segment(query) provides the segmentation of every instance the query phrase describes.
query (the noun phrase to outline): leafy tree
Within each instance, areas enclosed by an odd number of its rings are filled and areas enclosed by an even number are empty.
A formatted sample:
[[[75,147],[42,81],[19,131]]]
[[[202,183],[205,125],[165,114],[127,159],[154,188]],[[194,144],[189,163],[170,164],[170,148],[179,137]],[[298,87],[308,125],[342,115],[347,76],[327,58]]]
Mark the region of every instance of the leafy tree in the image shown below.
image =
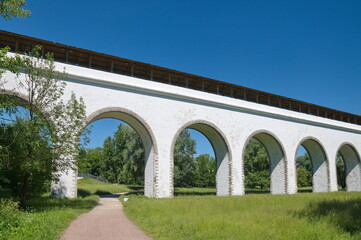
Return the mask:
[[[101,147],[95,147],[97,148],[81,149],[80,150],[78,157],[78,172],[81,173],[89,173],[96,176],[100,176],[100,167],[104,157],[103,156],[103,148]]]
[[[30,16],[31,12],[28,10],[23,9],[23,8],[26,4],[26,1],[24,0],[0,0],[0,15],[6,20],[12,20],[14,16],[15,17],[26,17]]]
[[[304,155],[297,157],[296,161],[297,173],[297,183],[298,187],[305,187],[312,186],[312,175],[313,177],[312,163],[310,158],[307,152]]]
[[[299,188],[302,187],[306,187],[310,186],[309,179],[310,181],[309,174],[309,173],[306,168],[302,167],[297,167],[297,185]]]
[[[270,161],[266,150],[262,143],[257,140],[253,138],[249,141],[246,147],[244,158],[245,180],[246,187],[254,188],[259,186],[261,189],[270,187]]]
[[[337,156],[336,162],[337,178],[338,185],[341,186],[342,189],[346,189],[346,174],[345,163],[343,158],[341,154],[339,153]]]
[[[180,134],[176,141],[175,145],[174,154],[174,185],[178,187],[190,187],[194,186],[194,182],[195,162],[193,156],[196,152],[196,143],[194,139],[190,135],[189,131],[185,128]]]
[[[13,92],[19,92],[23,94],[21,99],[17,96],[8,92],[4,88],[6,80],[1,77],[0,94],[8,96],[2,105],[3,109],[0,113],[2,130],[5,134],[0,136],[2,161],[1,172],[14,172],[14,176],[20,177],[9,179],[11,187],[15,192],[19,192],[20,204],[24,207],[27,199],[31,194],[39,192],[35,182],[35,176],[44,171],[44,182],[57,179],[59,171],[66,171],[70,167],[74,167],[74,159],[78,152],[77,146],[79,141],[81,127],[85,119],[85,107],[81,99],[77,99],[73,93],[65,103],[62,98],[66,84],[62,79],[65,75],[55,70],[54,61],[51,54],[46,54],[45,58],[40,55],[41,47],[37,46],[26,56],[16,54],[11,60],[22,72],[22,77],[15,80]],[[23,105],[28,111],[24,116],[19,110],[18,105]],[[43,151],[47,158],[40,156]],[[12,147],[17,148],[15,152]]]
[[[87,167],[86,169],[91,173],[102,177],[113,183],[118,183],[135,184],[139,185],[144,183],[144,148],[141,140],[137,133],[129,126],[124,124],[119,124],[118,128],[113,137],[110,136],[106,138],[103,144],[103,148],[89,149],[87,150],[85,159],[81,160],[82,164],[86,163]]]
[[[109,136],[105,140],[103,144],[103,161],[101,161],[100,166],[100,175],[103,179],[104,178],[113,183],[119,183],[120,181],[120,176],[122,160],[120,154],[118,154],[115,144],[114,138],[113,138]]]
[[[144,149],[143,144],[139,136],[132,128],[127,125],[119,125],[118,130],[115,134],[115,140],[118,151],[122,155],[124,160],[122,164],[121,175],[120,181],[127,184],[135,184],[140,185],[144,184],[144,174],[145,162]]]
[[[26,193],[30,196],[40,194],[46,191],[52,177],[52,172],[57,170],[53,168],[54,155],[49,146],[49,140],[48,136],[41,136],[46,131],[42,127],[26,118],[19,118],[10,124],[1,124],[1,131],[3,134],[0,140],[0,144],[2,147],[2,164],[3,168],[0,170],[0,174],[4,177],[2,185],[6,188],[10,188],[15,196],[20,196],[20,198],[27,198]]]
[[[214,187],[216,183],[216,160],[208,154],[202,154],[195,158],[195,173],[194,178],[195,186],[198,187]]]

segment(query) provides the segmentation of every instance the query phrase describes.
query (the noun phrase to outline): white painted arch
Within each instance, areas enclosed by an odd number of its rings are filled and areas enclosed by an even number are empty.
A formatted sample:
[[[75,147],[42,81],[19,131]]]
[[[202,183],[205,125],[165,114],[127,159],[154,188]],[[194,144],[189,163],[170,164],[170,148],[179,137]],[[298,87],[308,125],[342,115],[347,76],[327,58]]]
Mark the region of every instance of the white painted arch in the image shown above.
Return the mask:
[[[360,156],[357,151],[354,145],[348,142],[345,142],[340,146],[337,152],[338,152],[342,155],[345,165],[346,185],[347,191],[361,191],[361,167]]]
[[[143,144],[145,156],[144,184],[144,192],[145,196],[152,197],[156,197],[156,193],[154,185],[156,181],[154,174],[155,168],[157,164],[157,144],[150,126],[146,123],[144,119],[137,114],[132,111],[131,110],[119,107],[108,107],[97,110],[89,115],[86,122],[86,127],[90,124],[95,121],[106,118],[110,118],[120,120],[126,123],[130,126],[137,132],[141,139]]]
[[[211,144],[213,148],[215,154],[216,162],[216,189],[217,195],[222,196],[226,196],[231,194],[231,188],[232,184],[230,183],[231,179],[231,162],[232,157],[229,151],[229,146],[223,132],[214,124],[205,120],[193,120],[180,127],[174,135],[172,143],[171,152],[171,156],[172,162],[170,170],[172,174],[174,171],[174,149],[176,141],[181,132],[187,128],[196,130],[203,134],[207,138]],[[173,173],[171,176],[171,186],[174,186],[173,182],[174,180]],[[173,192],[174,187],[170,190]]]
[[[313,137],[304,137],[299,144],[296,151],[298,150],[301,145],[305,148],[310,158],[312,165],[312,178],[313,192],[326,192],[330,191],[329,168],[329,164],[327,155],[324,149],[325,149],[321,142],[317,138]]]
[[[244,159],[246,147],[251,139],[254,138],[261,142],[265,148],[269,158],[270,162],[270,169],[271,177],[270,182],[271,182],[270,186],[270,190],[272,194],[285,194],[287,191],[287,157],[285,156],[285,152],[282,144],[275,134],[268,130],[257,130],[250,135],[246,141],[246,143],[243,147],[243,157],[242,155],[243,167],[244,165]]]

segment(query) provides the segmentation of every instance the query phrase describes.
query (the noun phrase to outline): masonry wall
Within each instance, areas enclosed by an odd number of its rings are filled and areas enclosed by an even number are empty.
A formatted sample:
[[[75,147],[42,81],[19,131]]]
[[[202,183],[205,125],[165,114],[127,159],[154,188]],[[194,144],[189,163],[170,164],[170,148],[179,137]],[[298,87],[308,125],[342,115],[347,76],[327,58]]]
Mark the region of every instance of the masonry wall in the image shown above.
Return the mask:
[[[341,146],[345,143],[353,148],[356,153],[353,157],[352,181],[356,182],[354,190],[361,191],[361,176],[359,159],[358,155],[361,151],[361,126],[336,121],[268,106],[178,87],[69,65],[57,63],[57,68],[62,70],[64,66],[68,74],[65,98],[69,97],[72,91],[83,98],[87,107],[88,123],[103,117],[111,117],[120,119],[131,125],[141,136],[146,146],[147,152],[145,180],[146,181],[145,192],[147,196],[160,198],[173,196],[173,150],[174,140],[183,128],[190,127],[203,132],[211,141],[216,153],[218,170],[217,175],[217,195],[244,195],[243,153],[249,138],[258,134],[268,148],[271,159],[275,159],[271,178],[274,186],[274,193],[297,193],[295,160],[298,146],[310,138],[322,149],[326,161],[320,163],[318,177],[320,186],[325,186],[319,191],[337,191],[336,166],[335,162],[337,153]],[[63,189],[63,192],[57,190],[59,195],[69,197],[76,197],[76,181],[75,174],[65,175],[53,189]],[[10,80],[7,87],[12,88]],[[8,79],[15,77],[7,74]]]

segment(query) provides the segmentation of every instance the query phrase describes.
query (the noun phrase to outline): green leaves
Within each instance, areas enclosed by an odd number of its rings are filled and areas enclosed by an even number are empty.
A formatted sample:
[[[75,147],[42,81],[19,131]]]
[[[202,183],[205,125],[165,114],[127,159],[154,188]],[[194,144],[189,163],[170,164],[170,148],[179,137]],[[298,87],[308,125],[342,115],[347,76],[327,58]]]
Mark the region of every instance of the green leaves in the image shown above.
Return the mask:
[[[174,185],[177,187],[190,187],[194,186],[194,180],[195,162],[193,156],[196,152],[196,143],[194,139],[190,135],[189,131],[185,128],[180,134],[176,141],[174,149]]]
[[[23,17],[27,17],[30,16],[31,12],[22,8],[26,5],[26,1],[24,0],[0,0],[0,15],[6,20],[11,20],[15,17],[19,17],[19,18]]]
[[[84,102],[73,94],[67,99],[63,99],[66,83],[61,80],[65,78],[65,73],[56,71],[54,62],[50,53],[42,57],[40,45],[36,47],[26,55],[16,55],[6,60],[8,69],[12,68],[14,73],[22,72],[20,77],[15,79],[15,87],[11,92],[22,92],[21,98],[5,89],[4,84],[0,84],[0,97],[5,100],[0,111],[0,130],[4,134],[0,135],[1,175],[7,178],[10,187],[16,195],[20,197],[22,206],[30,195],[38,195],[49,189],[50,180],[57,180],[58,172],[77,167],[74,160],[78,152],[78,145],[81,132],[86,116]],[[0,83],[4,83],[5,79],[1,79]],[[19,104],[25,108],[18,108]],[[25,113],[19,109],[26,109]]]
[[[257,140],[252,138],[247,145],[244,157],[245,173],[245,179],[246,187],[254,188],[258,187],[262,189],[270,187],[270,161],[266,150],[262,143]]]

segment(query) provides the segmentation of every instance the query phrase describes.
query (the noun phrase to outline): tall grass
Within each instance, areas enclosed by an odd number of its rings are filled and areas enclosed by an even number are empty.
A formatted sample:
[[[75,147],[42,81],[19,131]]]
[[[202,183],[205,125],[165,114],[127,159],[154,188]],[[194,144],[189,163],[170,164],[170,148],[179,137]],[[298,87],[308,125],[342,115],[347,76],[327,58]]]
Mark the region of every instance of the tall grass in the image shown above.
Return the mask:
[[[349,239],[361,239],[361,193],[338,192],[317,194],[303,193],[292,195],[251,194],[237,197],[195,196],[181,196],[170,199],[162,199],[132,198],[124,204],[126,214],[150,235],[156,239],[251,239]]]
[[[92,196],[87,198],[65,199],[56,199],[49,197],[40,197],[32,199],[28,201],[28,209],[25,211],[19,209],[17,203],[10,200],[0,199],[0,240],[47,240],[58,239],[61,234],[73,219],[77,216],[92,209],[97,203],[100,197]]]

